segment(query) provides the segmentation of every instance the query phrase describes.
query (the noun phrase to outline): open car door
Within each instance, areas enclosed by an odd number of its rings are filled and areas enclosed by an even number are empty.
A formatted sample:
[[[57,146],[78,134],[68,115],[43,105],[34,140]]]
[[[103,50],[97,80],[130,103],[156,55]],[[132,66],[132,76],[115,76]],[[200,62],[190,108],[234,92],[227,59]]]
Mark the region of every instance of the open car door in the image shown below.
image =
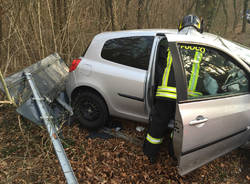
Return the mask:
[[[174,67],[177,86],[177,103],[174,134],[173,141],[175,154],[178,160],[179,174],[184,175],[193,170],[234,149],[247,142],[250,136],[250,108],[249,104],[250,100],[249,87],[249,73],[237,64],[236,60],[216,49],[198,45],[171,43],[171,51],[175,59],[173,63]],[[213,89],[208,85],[201,91],[200,96],[192,97],[188,95],[188,90],[192,73],[193,63],[195,63],[195,58],[193,58],[198,47],[202,47],[203,57],[200,62],[200,71],[198,80],[203,79],[202,83],[197,82],[197,91],[200,84],[204,87],[206,83],[204,82],[206,76],[209,75],[214,84]],[[232,80],[239,82],[230,84],[228,81],[234,69],[236,73],[231,76],[241,75],[242,78]],[[223,64],[218,62],[219,57]],[[205,77],[201,78],[204,73],[206,73]]]
[[[157,48],[159,43],[162,38],[162,36],[156,36],[154,40],[150,57],[150,61],[147,73],[147,77],[145,85],[145,110],[147,114],[150,114],[151,108],[153,103],[155,86],[154,82],[155,68],[155,62],[157,55]],[[165,38],[165,35],[164,36]]]

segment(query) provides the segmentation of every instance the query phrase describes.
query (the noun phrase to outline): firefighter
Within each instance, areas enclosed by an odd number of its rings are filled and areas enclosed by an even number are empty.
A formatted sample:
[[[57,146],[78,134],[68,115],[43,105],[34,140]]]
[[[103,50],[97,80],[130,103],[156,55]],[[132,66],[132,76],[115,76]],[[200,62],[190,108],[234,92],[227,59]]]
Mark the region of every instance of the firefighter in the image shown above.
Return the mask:
[[[173,61],[171,53],[168,47],[167,40],[163,40],[159,43],[158,58],[156,62],[155,81],[155,86],[157,86],[155,93],[155,99],[154,99],[150,118],[149,127],[143,147],[144,154],[148,157],[151,163],[155,163],[157,154],[159,152],[160,146],[163,140],[163,137],[168,127],[168,123],[172,117],[174,119],[176,100],[176,86],[174,78],[174,73],[172,63]]]
[[[155,86],[157,86],[155,93],[155,97],[151,110],[148,132],[147,132],[143,147],[143,152],[149,159],[151,163],[155,162],[164,136],[168,128],[168,125],[171,119],[174,119],[175,113],[177,95],[176,86],[176,82],[174,76],[173,64],[173,60],[171,52],[168,47],[168,43],[166,39],[164,39],[159,42],[158,57],[156,61],[155,78]],[[181,33],[186,34],[188,30],[195,29],[196,32],[202,33],[203,29],[202,26],[202,21],[199,20],[197,16],[189,15],[184,17],[182,22],[180,24],[178,30]],[[189,83],[188,94],[192,96],[203,95],[196,91],[196,86],[199,74],[199,70],[196,69],[199,68],[199,64],[202,59],[202,53],[197,52],[194,59],[198,62],[193,63],[193,69]],[[173,134],[172,131],[170,138]]]

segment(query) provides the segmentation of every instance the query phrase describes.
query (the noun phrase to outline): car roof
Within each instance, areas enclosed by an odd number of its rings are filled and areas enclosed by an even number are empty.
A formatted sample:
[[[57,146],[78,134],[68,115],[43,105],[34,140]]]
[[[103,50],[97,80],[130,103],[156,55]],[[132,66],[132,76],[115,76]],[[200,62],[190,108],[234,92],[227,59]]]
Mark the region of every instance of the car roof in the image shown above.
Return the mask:
[[[119,31],[103,32],[96,35],[92,41],[89,47],[89,48],[85,54],[84,57],[88,58],[97,59],[101,56],[97,55],[96,53],[101,53],[104,43],[108,40],[122,37],[141,36],[156,36],[157,33],[161,33],[165,34],[169,42],[188,43],[192,43],[200,45],[209,46],[220,50],[223,51],[232,57],[236,59],[242,63],[246,67],[248,71],[250,71],[250,67],[245,63],[240,58],[237,54],[233,53],[228,46],[227,47],[223,41],[223,38],[217,35],[205,32],[201,33],[198,32],[191,27],[187,27],[188,32],[183,31],[186,34],[180,34],[178,30],[176,29],[143,29],[127,30]]]
[[[109,39],[122,37],[131,36],[154,36],[158,33],[162,33],[166,35],[169,42],[180,42],[197,43],[207,45],[212,45],[223,50],[228,50],[228,48],[220,41],[221,37],[220,36],[205,32],[203,33],[196,32],[192,32],[187,34],[180,34],[177,29],[137,29],[135,30],[114,31],[112,32],[104,32],[99,34],[94,38],[103,40],[104,39]]]

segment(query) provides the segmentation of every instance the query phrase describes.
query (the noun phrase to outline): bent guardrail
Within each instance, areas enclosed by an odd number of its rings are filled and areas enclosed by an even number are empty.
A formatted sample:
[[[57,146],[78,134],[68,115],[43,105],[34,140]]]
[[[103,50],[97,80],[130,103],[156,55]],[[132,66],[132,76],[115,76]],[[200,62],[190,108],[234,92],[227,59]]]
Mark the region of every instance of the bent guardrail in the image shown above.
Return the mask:
[[[0,89],[5,93],[10,95],[9,97],[17,106],[17,112],[28,119],[40,126],[45,125],[53,145],[60,164],[68,184],[76,184],[78,183],[67,157],[57,132],[59,126],[65,118],[65,114],[72,115],[73,113],[65,98],[64,92],[65,88],[65,80],[68,74],[68,69],[66,65],[57,53],[55,53],[32,65],[19,72],[8,77],[0,83]]]

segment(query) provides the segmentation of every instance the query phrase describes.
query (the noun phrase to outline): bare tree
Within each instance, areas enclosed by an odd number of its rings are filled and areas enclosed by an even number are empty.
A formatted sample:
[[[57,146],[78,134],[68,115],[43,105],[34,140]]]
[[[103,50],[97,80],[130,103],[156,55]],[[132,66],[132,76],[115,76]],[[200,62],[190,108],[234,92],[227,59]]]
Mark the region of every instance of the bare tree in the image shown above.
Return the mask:
[[[144,2],[146,1],[142,0],[138,0],[138,4],[137,17],[137,28],[140,29],[143,27],[144,15],[144,10],[143,12],[144,8]]]
[[[224,35],[226,33],[228,26],[228,16],[226,4],[225,0],[221,0],[224,14],[225,16],[224,32]]]
[[[246,13],[248,6],[248,1],[250,0],[244,0],[243,11],[243,20],[242,29],[242,33],[245,33],[246,31],[246,21],[247,23],[246,17]]]
[[[109,18],[110,18],[111,24],[111,29],[114,30],[118,30],[119,28],[117,18],[117,6],[116,2],[117,4],[116,0],[105,0],[105,6],[106,12]]]
[[[60,34],[60,33],[63,29],[66,23],[67,19],[67,0],[54,0],[52,1],[53,9],[53,20],[55,31],[56,34]]]
[[[146,16],[146,20],[148,28],[150,27],[150,21],[149,16],[150,18],[149,14],[150,8],[152,6],[152,2],[154,1],[151,0],[146,0],[145,7]]]
[[[0,56],[2,53],[2,48],[1,44],[2,46],[1,42],[3,39],[3,31],[2,29],[3,25],[2,27],[3,21],[2,23],[3,13],[2,7],[0,4]],[[1,66],[2,62],[1,64],[1,58],[0,61],[0,68]]]
[[[235,32],[236,27],[238,23],[238,18],[237,9],[237,5],[236,0],[233,0],[234,13],[234,17],[233,28],[234,33]]]
[[[128,23],[129,11],[129,5],[131,1],[132,0],[126,0],[125,5],[125,14],[124,19],[125,17],[124,25],[123,23],[122,29],[126,30],[127,28]]]
[[[194,2],[188,1],[190,4],[190,6],[186,1],[182,2],[184,3],[184,7],[186,3],[187,5],[186,4],[187,8],[185,12],[185,14],[190,14],[197,1],[195,0],[192,1]]]
[[[198,16],[202,17],[205,21],[206,25],[206,31],[209,31],[215,18],[216,12],[218,10],[219,6],[221,0],[220,1],[216,0],[205,1],[203,0],[197,0],[195,10]]]
[[[245,11],[247,7],[246,2],[249,0],[240,1],[234,0],[230,1],[222,0],[191,0],[187,1],[179,0],[171,1],[173,0],[84,0],[84,6],[82,0],[25,0],[21,1],[11,0],[0,0],[0,50],[2,66],[4,61],[4,73],[12,71],[28,65],[53,52],[58,52],[66,61],[70,61],[73,57],[78,57],[87,46],[92,37],[97,33],[108,30],[113,30],[141,28],[176,28],[178,21],[186,14],[193,13],[205,19],[206,30],[216,31],[224,28],[224,32],[228,26],[232,25],[234,30],[237,25],[237,19],[242,12],[244,3]],[[229,9],[235,13],[229,14]]]

